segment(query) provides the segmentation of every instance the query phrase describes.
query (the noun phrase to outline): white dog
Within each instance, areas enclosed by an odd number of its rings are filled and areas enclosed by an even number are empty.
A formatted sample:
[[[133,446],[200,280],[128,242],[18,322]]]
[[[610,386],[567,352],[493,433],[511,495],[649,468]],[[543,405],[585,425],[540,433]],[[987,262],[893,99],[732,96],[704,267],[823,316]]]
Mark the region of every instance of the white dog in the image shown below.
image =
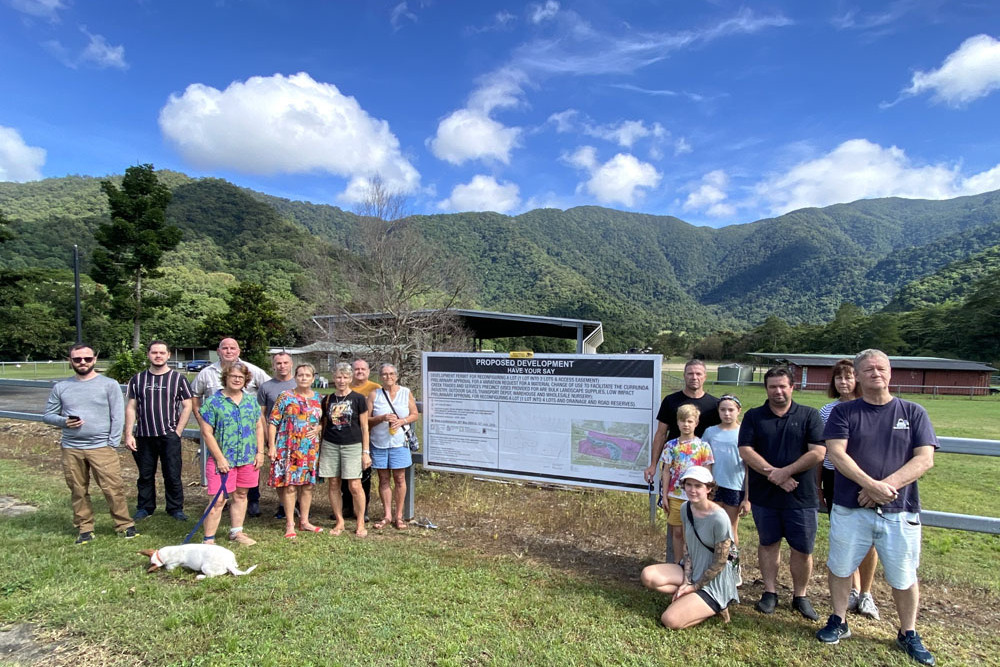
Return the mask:
[[[152,572],[164,566],[168,571],[180,566],[202,573],[196,579],[219,576],[228,572],[234,575],[247,575],[255,569],[256,565],[252,566],[245,571],[238,569],[236,558],[233,552],[221,546],[213,544],[184,544],[175,546],[168,546],[155,550],[143,550],[138,553],[149,558],[151,565],[146,572]]]

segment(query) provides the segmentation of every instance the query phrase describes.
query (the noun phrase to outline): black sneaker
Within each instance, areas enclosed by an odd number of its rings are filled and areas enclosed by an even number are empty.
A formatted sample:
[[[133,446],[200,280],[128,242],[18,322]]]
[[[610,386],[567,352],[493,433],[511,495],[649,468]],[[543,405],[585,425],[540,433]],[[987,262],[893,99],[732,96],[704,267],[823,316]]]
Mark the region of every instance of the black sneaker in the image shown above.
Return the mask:
[[[189,517],[182,511],[177,511],[170,514],[172,518],[178,521],[188,521]]]
[[[123,531],[122,535],[124,539],[133,539],[139,535],[136,530],[134,526],[130,526]]]
[[[260,517],[261,513],[258,501],[252,501],[248,503],[247,511],[247,515],[252,518]]]
[[[896,641],[896,645],[907,654],[910,658],[923,665],[927,665],[931,666],[935,664],[935,660],[933,656],[925,647],[919,634],[912,630],[905,633],[898,632]]]
[[[819,620],[819,616],[812,606],[808,597],[802,596],[795,596],[792,601],[792,609],[797,611],[808,620],[815,621]]]
[[[776,608],[778,600],[777,594],[772,592],[764,592],[761,597],[758,603],[756,603],[755,608],[759,611],[766,614],[773,614]]]
[[[282,506],[279,506],[274,516],[275,519],[285,519],[286,515],[284,510]]]
[[[851,637],[851,632],[846,622],[836,615],[830,615],[827,622],[826,626],[816,632],[816,638],[821,642],[831,644],[837,644],[841,639],[845,639]]]
[[[87,532],[81,532],[75,541],[75,545],[85,544],[93,541],[94,537],[92,530]]]

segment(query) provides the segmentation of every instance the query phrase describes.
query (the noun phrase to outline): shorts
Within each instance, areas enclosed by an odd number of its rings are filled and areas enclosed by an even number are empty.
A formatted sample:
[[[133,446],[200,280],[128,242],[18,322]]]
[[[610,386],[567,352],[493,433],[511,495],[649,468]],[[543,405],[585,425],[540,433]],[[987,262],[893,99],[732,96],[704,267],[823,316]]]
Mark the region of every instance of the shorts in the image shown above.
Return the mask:
[[[818,523],[818,508],[790,508],[782,509],[770,508],[752,505],[752,513],[758,533],[759,542],[760,546],[769,546],[778,542],[784,538],[792,549],[804,554],[809,554],[813,552]]]
[[[709,593],[702,589],[700,589],[694,592],[712,609],[713,613],[718,614],[723,608]]]
[[[238,488],[250,488],[257,487],[259,483],[259,472],[252,463],[236,467],[230,469],[226,479],[225,492],[231,494]],[[219,490],[221,486],[221,475],[217,472],[214,458],[209,456],[206,464],[207,492],[209,496],[214,496]]]
[[[336,444],[323,439],[320,450],[318,474],[324,478],[360,479],[362,471],[362,443],[344,444]]]
[[[715,490],[714,500],[715,502],[738,508],[742,502],[743,496],[743,491],[719,487]]]
[[[821,475],[821,492],[827,508],[826,513],[829,513],[833,505],[834,482],[835,472],[826,468],[822,468]]]
[[[667,523],[671,526],[682,526],[682,519],[681,508],[685,500],[668,496],[668,502]]]
[[[405,446],[388,448],[382,448],[371,446],[372,458],[372,467],[376,469],[404,469],[412,465],[412,457],[409,448]]]
[[[850,508],[833,504],[830,520],[828,568],[833,575],[841,578],[849,576],[856,570],[872,545],[874,545],[883,568],[886,580],[893,589],[908,590],[917,580],[917,570],[919,566],[922,528],[919,513],[903,512],[886,512],[880,515],[874,509],[860,508]]]

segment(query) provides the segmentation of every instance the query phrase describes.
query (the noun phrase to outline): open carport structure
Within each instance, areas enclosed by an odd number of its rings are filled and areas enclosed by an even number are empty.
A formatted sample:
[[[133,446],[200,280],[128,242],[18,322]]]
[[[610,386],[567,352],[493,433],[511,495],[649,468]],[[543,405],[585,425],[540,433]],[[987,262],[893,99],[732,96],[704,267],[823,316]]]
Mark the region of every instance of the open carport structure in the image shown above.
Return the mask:
[[[464,328],[472,333],[476,350],[481,349],[481,341],[512,337],[539,336],[575,340],[577,354],[594,354],[604,341],[602,322],[569,318],[459,309],[449,309],[448,313],[459,320]],[[316,315],[312,319],[332,340],[336,340],[336,326],[353,320],[366,319],[370,320],[391,319],[392,315],[387,313]],[[410,317],[438,315],[441,311],[434,310],[411,312]]]

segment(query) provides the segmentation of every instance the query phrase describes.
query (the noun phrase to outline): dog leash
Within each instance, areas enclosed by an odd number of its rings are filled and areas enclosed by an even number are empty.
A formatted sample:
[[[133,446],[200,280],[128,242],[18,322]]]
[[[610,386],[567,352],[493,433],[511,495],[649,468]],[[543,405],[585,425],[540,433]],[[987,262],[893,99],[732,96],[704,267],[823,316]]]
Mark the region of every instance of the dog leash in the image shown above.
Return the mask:
[[[225,495],[225,499],[229,499],[229,495],[225,490],[227,477],[229,473],[221,473],[221,482],[219,490],[215,495],[205,511],[192,530],[187,535],[181,544],[187,544],[202,525],[204,521],[215,505],[221,495]]]

